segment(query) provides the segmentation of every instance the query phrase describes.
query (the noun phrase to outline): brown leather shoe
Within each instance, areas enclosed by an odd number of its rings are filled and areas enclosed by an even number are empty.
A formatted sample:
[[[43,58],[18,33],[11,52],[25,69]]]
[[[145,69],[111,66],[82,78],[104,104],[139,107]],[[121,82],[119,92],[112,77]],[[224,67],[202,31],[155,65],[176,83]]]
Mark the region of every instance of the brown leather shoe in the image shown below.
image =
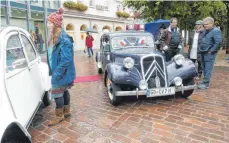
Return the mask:
[[[67,118],[71,116],[70,109],[70,105],[64,105],[64,117]]]
[[[56,117],[51,120],[50,121],[48,125],[51,126],[53,126],[59,123],[65,119],[64,116],[63,112],[63,108],[60,108],[55,110]]]

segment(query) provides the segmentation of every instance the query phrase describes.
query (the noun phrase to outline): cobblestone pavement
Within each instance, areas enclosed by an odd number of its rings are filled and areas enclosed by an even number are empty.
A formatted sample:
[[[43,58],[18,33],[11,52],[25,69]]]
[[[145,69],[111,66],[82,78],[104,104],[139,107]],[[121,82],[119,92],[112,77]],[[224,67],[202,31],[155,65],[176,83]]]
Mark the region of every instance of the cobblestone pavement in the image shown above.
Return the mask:
[[[177,98],[173,101],[173,97],[169,98],[162,98],[142,99],[138,100],[131,98],[126,98],[120,106],[114,108],[110,103],[103,82],[102,75],[100,81],[87,83],[78,83],[70,90],[71,96],[72,117],[53,127],[47,127],[48,121],[54,116],[54,102],[48,107],[40,110],[34,119],[29,129],[32,136],[33,143],[43,142],[54,143],[69,143],[84,142],[89,143],[93,142],[98,143],[156,143],[173,143],[177,142],[190,143],[199,143],[203,142],[214,143],[229,143],[229,71],[227,67],[216,67],[210,89],[202,91],[198,90],[187,100],[182,98]],[[77,73],[77,75],[95,75],[97,72],[94,59],[90,58],[90,59],[84,54],[78,52],[75,57]]]

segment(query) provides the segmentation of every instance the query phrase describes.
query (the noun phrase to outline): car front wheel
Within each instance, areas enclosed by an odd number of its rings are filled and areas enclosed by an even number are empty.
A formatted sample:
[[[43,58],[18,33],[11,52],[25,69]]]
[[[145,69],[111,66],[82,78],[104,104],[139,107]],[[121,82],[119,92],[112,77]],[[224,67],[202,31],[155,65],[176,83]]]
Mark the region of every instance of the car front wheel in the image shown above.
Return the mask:
[[[194,90],[195,89],[190,89],[192,90],[188,90],[184,91],[183,95],[182,92],[177,93],[182,97],[185,98],[187,98],[192,95],[192,94]],[[183,83],[184,86],[194,85],[195,83],[194,78],[188,80],[185,80]]]
[[[51,92],[47,91],[46,90],[44,97],[43,98],[43,102],[45,107],[50,105],[51,103]]]
[[[121,98],[120,96],[116,96],[116,91],[120,91],[120,88],[118,86],[111,82],[111,81],[107,76],[106,79],[106,85],[107,89],[110,102],[112,105],[116,106],[120,104]]]
[[[103,73],[103,71],[101,67],[102,67],[102,63],[100,62],[98,62],[97,65],[98,73],[101,74]]]

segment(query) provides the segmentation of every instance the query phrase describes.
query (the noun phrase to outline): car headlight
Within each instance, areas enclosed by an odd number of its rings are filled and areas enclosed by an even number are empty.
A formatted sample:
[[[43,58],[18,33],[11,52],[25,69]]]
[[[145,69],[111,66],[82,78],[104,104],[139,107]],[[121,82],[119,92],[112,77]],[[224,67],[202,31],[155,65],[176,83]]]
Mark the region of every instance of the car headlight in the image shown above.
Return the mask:
[[[181,66],[185,60],[185,57],[183,55],[177,54],[179,55],[175,55],[173,59],[175,60],[173,61],[177,64],[175,65]]]
[[[130,57],[128,57],[124,59],[123,62],[125,68],[130,69],[135,66],[133,65],[135,64],[133,59]]]
[[[173,79],[173,83],[176,85],[174,86],[181,86],[182,85],[182,81],[181,77],[176,77]]]
[[[139,88],[142,90],[146,90],[148,88],[148,84],[145,80],[141,80],[139,83]]]

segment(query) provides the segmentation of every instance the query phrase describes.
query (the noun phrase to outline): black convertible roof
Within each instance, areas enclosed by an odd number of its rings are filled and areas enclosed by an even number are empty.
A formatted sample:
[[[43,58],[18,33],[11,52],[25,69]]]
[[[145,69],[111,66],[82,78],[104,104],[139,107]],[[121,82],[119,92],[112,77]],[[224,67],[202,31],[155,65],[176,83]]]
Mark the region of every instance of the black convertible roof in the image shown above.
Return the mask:
[[[127,31],[122,31],[112,32],[104,33],[103,36],[116,37],[116,36],[131,35],[151,35],[152,37],[152,34],[148,32],[142,31],[129,30]]]

